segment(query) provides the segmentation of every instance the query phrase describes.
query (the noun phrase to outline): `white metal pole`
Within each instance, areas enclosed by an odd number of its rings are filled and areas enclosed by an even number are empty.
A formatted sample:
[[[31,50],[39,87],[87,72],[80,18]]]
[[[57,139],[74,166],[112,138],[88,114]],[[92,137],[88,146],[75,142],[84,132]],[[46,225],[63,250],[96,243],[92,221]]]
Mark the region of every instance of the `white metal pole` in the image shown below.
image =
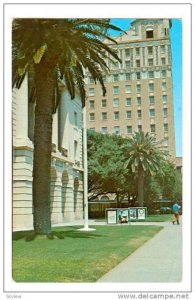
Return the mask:
[[[83,109],[83,159],[84,173],[83,180],[84,198],[84,228],[79,229],[82,230],[87,231],[91,230],[95,230],[94,228],[90,228],[88,227],[89,223],[88,214],[88,172],[87,153],[87,129],[86,110],[86,105]]]

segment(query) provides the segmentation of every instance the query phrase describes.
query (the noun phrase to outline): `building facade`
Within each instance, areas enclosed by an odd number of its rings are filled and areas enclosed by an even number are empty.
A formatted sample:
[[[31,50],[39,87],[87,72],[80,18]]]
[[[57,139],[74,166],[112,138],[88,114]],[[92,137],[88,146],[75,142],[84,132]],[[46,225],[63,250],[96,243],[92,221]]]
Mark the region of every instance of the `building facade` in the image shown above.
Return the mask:
[[[171,24],[171,20],[167,19],[136,19],[131,25],[130,29],[126,31],[126,34],[122,34],[115,38],[117,45],[108,41],[104,41],[113,48],[121,59],[121,63],[116,61],[112,62],[108,61],[108,65],[111,70],[109,74],[104,74],[104,79],[107,92],[105,97],[102,96],[101,85],[95,84],[90,76],[87,77],[87,104],[88,128],[99,132],[113,134],[119,134],[125,137],[131,136],[136,131],[141,130],[145,132],[149,132],[155,136],[156,140],[162,140],[164,146],[169,152],[172,158],[175,159],[175,142],[174,119],[173,93],[172,72],[172,56],[170,34]]]
[[[83,165],[82,142],[82,106],[79,95],[72,101],[69,94],[64,86],[62,90],[60,106],[57,111],[53,116],[53,121],[52,144],[53,149],[52,153],[51,176],[51,192],[50,196],[51,206],[51,218],[52,224],[58,224],[72,220],[83,219]],[[28,229],[33,228],[33,213],[32,190],[33,148],[34,114],[35,103],[28,102],[28,79],[27,75],[20,89],[13,89],[13,106],[12,110],[13,132],[13,220],[13,230]]]

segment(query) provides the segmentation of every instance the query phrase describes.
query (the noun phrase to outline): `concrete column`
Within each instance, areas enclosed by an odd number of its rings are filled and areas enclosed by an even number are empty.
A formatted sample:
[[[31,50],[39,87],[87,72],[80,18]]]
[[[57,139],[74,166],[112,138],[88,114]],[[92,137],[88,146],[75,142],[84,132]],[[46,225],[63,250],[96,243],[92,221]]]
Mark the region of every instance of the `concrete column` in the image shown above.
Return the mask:
[[[53,150],[54,152],[58,152],[58,108],[56,112],[53,116],[53,120],[52,133],[52,140]]]
[[[64,209],[63,213],[64,221],[69,221],[74,220],[74,180],[72,172],[69,170],[67,170],[68,174],[69,177],[68,182],[66,182],[63,188],[63,193],[62,197],[64,198]]]
[[[71,106],[69,102],[69,97],[70,97],[67,92],[68,91],[64,91],[62,94],[61,100],[60,103],[60,112],[59,110],[60,118],[60,144],[62,148],[67,150],[68,152],[68,157],[70,153],[69,136],[71,134],[70,130],[69,117],[69,111]],[[69,104],[70,106],[67,105]],[[72,136],[71,137],[72,139]]]
[[[16,101],[16,134],[14,144],[14,146],[32,146],[32,143],[28,137],[28,76],[26,75],[20,89],[15,89]]]

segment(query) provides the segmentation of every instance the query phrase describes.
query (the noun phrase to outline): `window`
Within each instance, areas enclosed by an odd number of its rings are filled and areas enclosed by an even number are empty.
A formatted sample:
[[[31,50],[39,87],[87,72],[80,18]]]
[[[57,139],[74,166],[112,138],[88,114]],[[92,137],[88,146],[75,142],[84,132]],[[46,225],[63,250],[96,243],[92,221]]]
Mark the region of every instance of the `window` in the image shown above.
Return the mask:
[[[158,46],[155,46],[155,52],[156,56],[155,54],[156,58],[156,65],[160,64],[159,63],[158,52],[159,52],[158,50]]]
[[[94,113],[90,113],[89,116],[90,121],[94,121],[95,119],[95,114]]]
[[[126,81],[127,80],[131,80],[131,74],[130,73],[126,73],[125,76]]]
[[[89,108],[94,108],[94,100],[90,100],[89,103]]]
[[[140,67],[140,60],[136,60],[136,67]]]
[[[78,124],[78,116],[77,112],[74,112],[74,125],[77,126]]]
[[[119,98],[114,98],[113,101],[113,106],[115,107],[119,107]]]
[[[149,79],[153,79],[154,77],[154,71],[148,71],[148,77]]]
[[[139,93],[141,92],[141,86],[142,85],[138,84],[136,86],[136,92]]]
[[[137,97],[137,105],[141,105],[141,97]]]
[[[166,61],[164,57],[162,57],[161,60],[161,64],[164,65],[166,64]]]
[[[168,137],[165,137],[164,140],[164,146],[168,146],[169,145],[169,141]]]
[[[119,74],[113,74],[113,81],[115,82],[119,80]]]
[[[107,112],[102,112],[102,120],[107,120]]]
[[[89,128],[89,130],[95,132],[95,128],[93,127],[91,128]]]
[[[149,92],[154,92],[154,84],[153,83],[149,83],[148,88],[149,86]]]
[[[89,96],[94,96],[95,93],[94,88],[89,88]]]
[[[108,81],[107,80],[107,79],[106,75],[103,75],[102,77],[104,82]]]
[[[155,131],[155,124],[151,124],[150,127],[150,129],[151,133],[155,133],[156,129]]]
[[[145,47],[142,47],[142,58],[143,64],[145,67]]]
[[[118,126],[114,126],[114,133],[117,135],[121,134],[120,133],[120,127]]]
[[[113,89],[113,94],[119,94],[119,86],[114,86]]]
[[[162,91],[166,91],[166,82],[163,82],[162,85]]]
[[[128,48],[126,49],[125,50],[125,55],[126,57],[130,56],[130,49]]]
[[[131,111],[126,111],[126,117],[127,119],[131,119]]]
[[[155,117],[155,109],[150,109],[150,117]]]
[[[74,141],[74,159],[77,160],[78,144],[78,142],[76,141]]]
[[[131,85],[127,85],[125,86],[126,92],[127,93],[131,93]]]
[[[161,50],[161,54],[165,54],[165,45],[161,45],[160,50]]]
[[[101,106],[102,107],[107,107],[107,100],[106,99],[102,99]]]
[[[161,73],[162,78],[166,78],[166,70],[162,70]]]
[[[115,120],[119,120],[119,112],[117,111],[118,112],[114,112],[114,118]]]
[[[107,127],[102,127],[102,132],[103,134],[107,134],[108,130],[107,132]]]
[[[168,113],[167,108],[163,108],[163,113],[164,117],[167,117]]]
[[[120,62],[116,61],[114,62],[113,63],[113,69],[118,69],[119,67],[119,63]]]
[[[131,106],[131,98],[126,98],[126,106]]]
[[[130,61],[130,60],[126,61],[125,62],[125,68],[130,68],[130,64],[131,66]]]
[[[142,111],[141,110],[137,110],[137,114],[138,118],[141,118],[142,116]]]
[[[139,56],[140,54],[140,48],[135,48],[136,50],[136,55]]]
[[[166,104],[167,102],[167,95],[163,95],[163,104]]]
[[[142,125],[138,125],[138,131],[141,132],[142,130]]]
[[[91,84],[94,84],[95,82],[93,78],[93,77],[90,76],[89,81]]]
[[[148,60],[148,66],[153,66],[153,59],[151,58],[149,59]]]
[[[147,30],[146,33],[146,38],[153,38],[153,30],[149,29],[151,30]]]
[[[141,79],[141,73],[140,72],[136,72],[136,78],[137,80]]]
[[[155,100],[154,96],[149,96],[149,99],[150,105],[154,105],[155,101]]]
[[[152,55],[153,53],[153,48],[154,47],[150,46],[148,48],[148,55]]]
[[[168,132],[168,124],[166,124],[168,123],[164,124],[164,132]]]
[[[133,126],[129,125],[127,127],[127,134],[131,134],[132,132],[132,127]]]

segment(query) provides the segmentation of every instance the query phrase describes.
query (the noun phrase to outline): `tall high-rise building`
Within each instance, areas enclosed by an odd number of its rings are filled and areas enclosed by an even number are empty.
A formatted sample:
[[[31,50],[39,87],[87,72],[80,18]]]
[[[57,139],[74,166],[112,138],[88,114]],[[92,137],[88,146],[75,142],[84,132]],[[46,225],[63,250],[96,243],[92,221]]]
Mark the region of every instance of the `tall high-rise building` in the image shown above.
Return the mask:
[[[111,42],[107,40],[105,42],[113,48],[121,59],[121,64],[117,61],[107,62],[110,69],[110,74],[104,74],[104,80],[107,91],[106,96],[103,96],[100,84],[95,84],[90,76],[87,77],[87,119],[89,129],[104,133],[114,134],[119,134],[125,137],[131,136],[136,131],[141,130],[145,132],[149,132],[155,136],[156,140],[163,140],[164,147],[168,150],[173,159],[175,158],[175,142],[174,119],[173,91],[172,74],[172,56],[170,34],[172,23],[171,19],[136,19],[131,25],[130,29],[126,31],[126,34],[122,34],[114,38],[117,44]]]

